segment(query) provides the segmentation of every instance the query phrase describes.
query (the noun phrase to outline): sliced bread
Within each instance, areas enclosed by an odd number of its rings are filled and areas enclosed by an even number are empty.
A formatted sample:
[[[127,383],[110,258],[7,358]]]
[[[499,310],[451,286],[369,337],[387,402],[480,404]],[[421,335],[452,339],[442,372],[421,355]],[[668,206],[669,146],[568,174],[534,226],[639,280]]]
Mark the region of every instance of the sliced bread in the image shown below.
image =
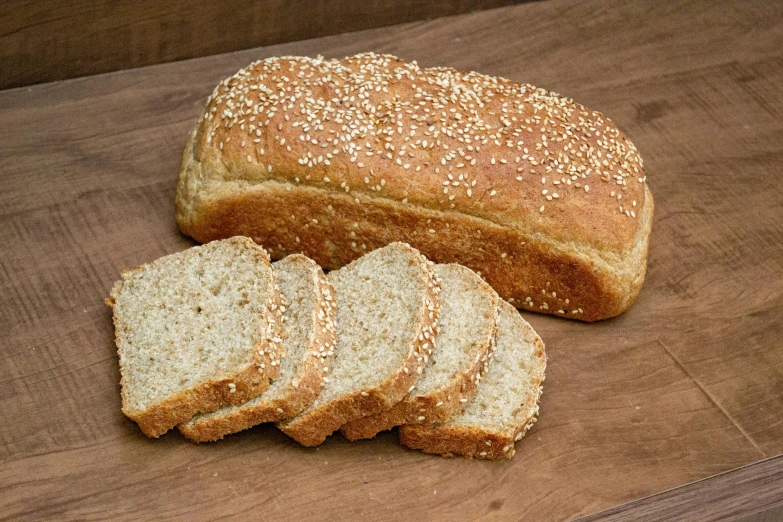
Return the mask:
[[[391,408],[413,389],[427,356],[431,353],[436,337],[440,287],[432,264],[416,250],[404,243],[393,243],[368,254],[339,270],[329,273],[329,278],[334,287],[337,305],[336,323],[337,331],[334,360],[327,383],[315,402],[297,417],[277,424],[282,431],[306,447],[317,445],[346,422]]]
[[[499,299],[495,291],[472,270],[457,264],[439,264],[434,267],[441,281],[441,309],[438,323],[439,331],[434,352],[427,361],[423,373],[416,384],[416,389],[390,409],[376,414],[349,422],[340,429],[343,434],[350,441],[373,437],[379,432],[403,424],[428,424],[445,421],[474,397],[482,373],[491,362],[493,345],[497,321]]]
[[[530,326],[510,304],[501,302],[494,360],[478,389],[476,396],[462,411],[444,423],[429,425],[406,425],[399,428],[400,442],[405,446],[447,456],[458,454],[469,458],[494,459],[510,459],[515,453],[514,445],[535,422],[546,364],[544,345],[540,338]]]
[[[273,264],[281,293],[286,303],[284,314],[284,345],[287,355],[281,362],[280,375],[272,384],[267,392],[240,405],[226,407],[211,413],[200,414],[177,426],[185,437],[196,442],[213,441],[264,422],[275,422],[296,416],[316,398],[322,389],[333,352],[335,333],[334,318],[335,308],[332,287],[320,267],[312,260],[300,254],[293,254]]]
[[[121,377],[122,412],[139,425],[146,436],[157,437],[200,412],[210,412],[230,404],[239,404],[266,391],[279,372],[279,361],[284,352],[281,346],[282,308],[275,277],[267,252],[247,237],[236,237],[188,249],[122,273],[122,279],[114,285],[107,303],[112,306]]]

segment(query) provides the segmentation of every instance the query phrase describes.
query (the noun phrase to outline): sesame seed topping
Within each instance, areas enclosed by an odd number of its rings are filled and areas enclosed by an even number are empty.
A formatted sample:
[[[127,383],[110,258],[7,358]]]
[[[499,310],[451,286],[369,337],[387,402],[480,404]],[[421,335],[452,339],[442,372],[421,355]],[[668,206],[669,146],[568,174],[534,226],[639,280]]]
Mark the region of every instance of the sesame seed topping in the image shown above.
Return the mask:
[[[205,141],[209,146],[233,152],[251,170],[265,168],[268,173],[278,172],[282,182],[303,183],[339,176],[340,193],[354,191],[353,201],[359,206],[361,193],[380,192],[407,205],[407,180],[416,177],[446,188],[449,208],[471,208],[482,203],[483,195],[500,198],[502,204],[532,199],[534,179],[558,188],[542,195],[554,205],[591,192],[591,203],[607,198],[625,199],[623,208],[615,205],[590,206],[630,218],[636,219],[636,209],[644,206],[644,165],[634,145],[605,117],[553,92],[504,79],[446,68],[421,69],[415,61],[409,63],[392,56],[366,53],[342,59],[278,57],[257,61],[221,82],[210,97],[203,119]],[[359,177],[344,169],[327,170],[337,160],[370,173]],[[493,187],[479,185],[503,176],[513,177],[518,183]],[[257,164],[268,148],[278,166]],[[490,175],[468,168],[488,161],[492,166]],[[472,199],[474,186],[478,191],[476,200],[467,202],[460,188]],[[397,92],[412,89],[409,96],[390,92],[391,84]],[[395,182],[377,181],[384,174]],[[363,181],[360,189],[348,185]],[[534,213],[535,203],[526,205]]]

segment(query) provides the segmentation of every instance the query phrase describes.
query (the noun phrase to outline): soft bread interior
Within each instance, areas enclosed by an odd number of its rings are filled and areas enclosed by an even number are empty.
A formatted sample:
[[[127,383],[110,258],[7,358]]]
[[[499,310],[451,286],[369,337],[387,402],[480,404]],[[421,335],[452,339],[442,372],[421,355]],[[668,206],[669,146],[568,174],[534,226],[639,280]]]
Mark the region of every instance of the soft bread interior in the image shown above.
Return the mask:
[[[258,253],[249,249],[247,244],[240,241],[227,240],[190,249],[177,255],[169,256],[125,274],[113,293],[115,314],[117,319],[120,363],[123,375],[123,389],[128,410],[143,410],[183,390],[187,390],[207,381],[230,377],[252,363],[254,348],[266,334],[266,306],[271,297],[269,280],[271,269],[258,261]]]

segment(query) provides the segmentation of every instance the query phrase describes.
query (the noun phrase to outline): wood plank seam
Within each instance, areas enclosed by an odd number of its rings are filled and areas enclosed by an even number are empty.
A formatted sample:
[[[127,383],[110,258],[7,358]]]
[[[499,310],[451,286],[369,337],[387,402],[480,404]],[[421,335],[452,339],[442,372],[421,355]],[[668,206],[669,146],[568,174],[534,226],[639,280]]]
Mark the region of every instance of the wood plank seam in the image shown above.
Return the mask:
[[[705,388],[693,374],[679,360],[662,340],[658,339],[661,345],[669,356],[673,359],[678,366],[692,381],[715,407],[718,408],[725,417],[743,436],[757,451],[762,458],[769,457],[757,444],[753,439],[732,417],[722,406]]]

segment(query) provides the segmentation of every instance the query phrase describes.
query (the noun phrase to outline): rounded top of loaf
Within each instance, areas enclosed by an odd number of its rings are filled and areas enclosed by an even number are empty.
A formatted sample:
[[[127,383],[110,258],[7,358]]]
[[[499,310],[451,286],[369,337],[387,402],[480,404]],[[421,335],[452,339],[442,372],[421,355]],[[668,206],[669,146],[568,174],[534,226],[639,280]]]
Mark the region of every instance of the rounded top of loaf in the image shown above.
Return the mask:
[[[257,61],[219,84],[212,94],[197,129],[194,156],[212,168],[203,170],[218,181],[264,182],[270,180],[354,195],[359,202],[374,197],[443,212],[457,212],[563,242],[573,242],[598,251],[623,254],[631,250],[642,227],[643,209],[651,209],[642,162],[635,146],[608,118],[556,93],[501,78],[447,68],[423,68],[390,55],[366,53],[342,59],[278,57]]]

